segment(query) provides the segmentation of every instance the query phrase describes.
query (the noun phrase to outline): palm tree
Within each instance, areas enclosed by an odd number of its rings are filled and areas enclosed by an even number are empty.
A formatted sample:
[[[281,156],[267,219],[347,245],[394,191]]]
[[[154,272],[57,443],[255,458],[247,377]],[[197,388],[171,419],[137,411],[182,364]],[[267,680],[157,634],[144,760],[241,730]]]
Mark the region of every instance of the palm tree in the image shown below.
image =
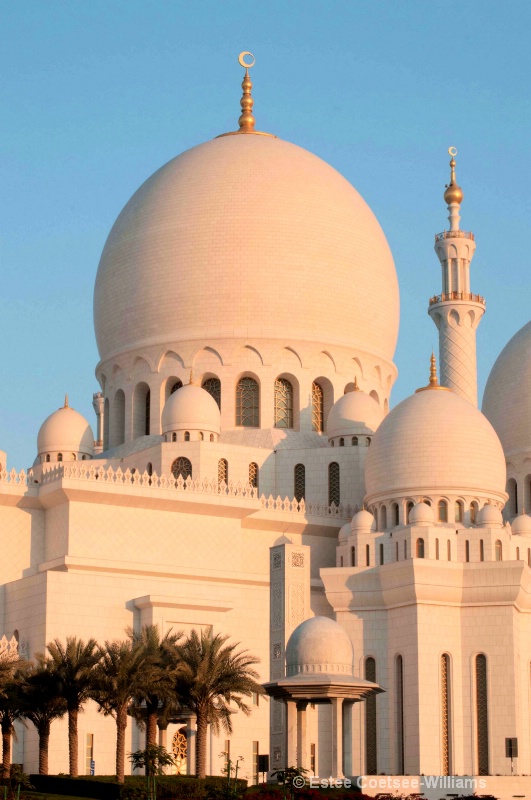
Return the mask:
[[[60,690],[60,696],[66,701],[68,716],[69,759],[69,776],[78,777],[78,717],[90,695],[93,677],[93,671],[100,658],[100,652],[95,639],[89,639],[86,643],[76,637],[67,637],[65,646],[58,638],[48,644],[47,648],[53,662],[59,682]]]
[[[26,665],[20,666],[23,662],[13,661],[11,665],[11,678],[5,680],[0,697],[0,724],[2,743],[2,778],[9,778],[11,766],[11,745],[14,732],[14,722],[23,715],[24,700],[22,687],[24,682],[24,672]]]
[[[145,661],[145,655],[140,647],[135,645],[131,640],[106,642],[104,647],[100,649],[100,661],[95,671],[92,696],[98,703],[103,714],[113,716],[116,722],[117,735],[116,746],[116,778],[119,783],[124,783],[125,761],[125,736],[128,718],[127,713],[128,707],[136,693],[142,677],[142,671]]]
[[[32,665],[25,677],[23,688],[23,716],[31,721],[37,730],[39,738],[39,774],[48,775],[48,753],[51,724],[54,720],[64,716],[67,710],[66,700],[60,696],[61,689],[55,661],[41,654],[36,657],[37,663]]]
[[[203,779],[206,774],[206,759],[207,727],[210,722],[216,735],[222,727],[228,734],[232,733],[231,713],[235,710],[230,708],[231,702],[247,716],[251,710],[241,697],[255,693],[264,694],[262,686],[257,682],[258,674],[252,665],[259,663],[259,659],[251,655],[245,650],[236,651],[238,644],[226,645],[228,637],[217,634],[213,637],[211,629],[201,631],[200,635],[193,629],[187,640],[176,647],[180,661],[175,681],[176,694],[184,705],[195,711],[197,728],[196,743],[196,776]]]
[[[169,631],[161,638],[158,625],[144,625],[140,632],[134,632],[128,628],[127,633],[134,646],[140,647],[145,657],[142,679],[139,683],[134,699],[133,715],[142,725],[145,719],[146,731],[146,748],[157,743],[157,723],[163,707],[167,706],[173,698],[174,673],[178,662],[175,646],[183,634]]]

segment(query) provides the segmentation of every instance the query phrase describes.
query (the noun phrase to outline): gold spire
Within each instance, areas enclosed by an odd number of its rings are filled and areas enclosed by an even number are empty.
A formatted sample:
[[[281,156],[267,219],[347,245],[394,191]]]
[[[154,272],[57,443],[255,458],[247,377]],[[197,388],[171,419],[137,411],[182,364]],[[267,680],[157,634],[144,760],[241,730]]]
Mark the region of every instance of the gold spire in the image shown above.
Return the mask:
[[[451,160],[449,163],[451,170],[450,183],[446,186],[446,190],[444,194],[444,199],[447,205],[450,205],[455,203],[459,204],[462,202],[464,195],[462,189],[458,186],[456,178],[455,169],[456,164],[455,157],[457,154],[457,149],[454,147],[449,147],[448,152],[451,156]]]
[[[189,382],[190,386],[192,384],[194,384],[193,375],[193,369],[194,368],[190,369]]]
[[[353,391],[360,391],[357,380],[357,376],[354,377],[354,382]]]
[[[416,393],[428,390],[441,390],[452,391],[448,388],[439,385],[438,380],[437,373],[436,358],[432,350],[432,354],[430,358],[430,373],[429,384],[416,390]]]
[[[65,394],[64,407],[65,408],[69,408],[69,401],[68,394]]]
[[[273,135],[255,130],[255,118],[252,113],[254,102],[251,92],[253,85],[249,73],[249,69],[253,67],[255,63],[255,56],[247,50],[239,54],[238,60],[240,65],[245,68],[245,74],[241,85],[243,92],[240,102],[242,111],[239,120],[239,130],[219,135],[222,136],[238,134],[255,134],[269,136]]]

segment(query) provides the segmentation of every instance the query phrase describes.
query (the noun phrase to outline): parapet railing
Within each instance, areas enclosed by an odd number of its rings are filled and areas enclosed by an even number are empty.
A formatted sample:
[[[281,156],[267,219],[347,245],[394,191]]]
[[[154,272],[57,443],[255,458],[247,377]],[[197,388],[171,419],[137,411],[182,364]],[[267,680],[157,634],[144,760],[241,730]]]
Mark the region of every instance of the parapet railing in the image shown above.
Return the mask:
[[[441,302],[456,300],[475,302],[485,306],[486,302],[484,297],[477,294],[462,292],[450,292],[448,293],[441,293],[430,298],[429,303],[430,306]]]
[[[435,242],[437,242],[449,238],[463,238],[468,239],[474,241],[475,239],[474,234],[471,232],[458,230],[454,231],[444,231],[435,235]]]

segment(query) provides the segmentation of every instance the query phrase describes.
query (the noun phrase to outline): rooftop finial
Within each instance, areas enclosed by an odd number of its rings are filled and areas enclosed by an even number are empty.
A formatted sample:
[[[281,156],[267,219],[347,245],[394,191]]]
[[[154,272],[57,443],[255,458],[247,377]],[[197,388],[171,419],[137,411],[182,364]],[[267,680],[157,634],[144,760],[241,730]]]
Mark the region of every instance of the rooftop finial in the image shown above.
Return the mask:
[[[455,157],[457,154],[457,150],[455,147],[451,147],[447,150],[451,157],[450,166],[451,170],[450,183],[446,186],[446,190],[444,194],[444,198],[447,205],[456,204],[460,204],[464,197],[462,189],[458,186],[455,173],[455,168],[456,164]]]
[[[357,376],[355,376],[354,379],[353,391],[360,391],[357,380]]]
[[[251,52],[245,51],[240,54],[238,59],[241,66],[245,68],[245,75],[242,84],[243,94],[240,103],[243,112],[239,118],[239,131],[242,133],[253,133],[255,126],[255,119],[252,113],[254,101],[251,95],[252,83],[249,74],[249,69],[253,67],[255,63],[255,59]]]
[[[194,384],[193,373],[193,369],[194,368],[190,369],[189,382],[189,384]]]
[[[68,394],[65,394],[64,407],[65,408],[69,408],[69,401]]]
[[[437,369],[436,362],[436,358],[434,353],[432,350],[432,354],[430,358],[430,374],[429,385],[433,387],[437,387],[438,385]]]

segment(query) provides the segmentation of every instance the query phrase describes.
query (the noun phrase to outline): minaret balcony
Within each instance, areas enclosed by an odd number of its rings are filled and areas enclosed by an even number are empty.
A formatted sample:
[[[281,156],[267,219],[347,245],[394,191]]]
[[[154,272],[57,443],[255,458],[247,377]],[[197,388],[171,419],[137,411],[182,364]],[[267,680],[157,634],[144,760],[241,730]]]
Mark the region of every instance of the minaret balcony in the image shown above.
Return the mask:
[[[445,239],[452,238],[463,238],[475,241],[474,233],[459,230],[449,231],[444,231],[435,235],[435,241],[436,243]]]
[[[431,297],[429,301],[430,306],[440,303],[450,301],[459,301],[479,303],[480,305],[485,306],[486,304],[485,298],[477,294],[453,291],[455,292],[444,293]]]

